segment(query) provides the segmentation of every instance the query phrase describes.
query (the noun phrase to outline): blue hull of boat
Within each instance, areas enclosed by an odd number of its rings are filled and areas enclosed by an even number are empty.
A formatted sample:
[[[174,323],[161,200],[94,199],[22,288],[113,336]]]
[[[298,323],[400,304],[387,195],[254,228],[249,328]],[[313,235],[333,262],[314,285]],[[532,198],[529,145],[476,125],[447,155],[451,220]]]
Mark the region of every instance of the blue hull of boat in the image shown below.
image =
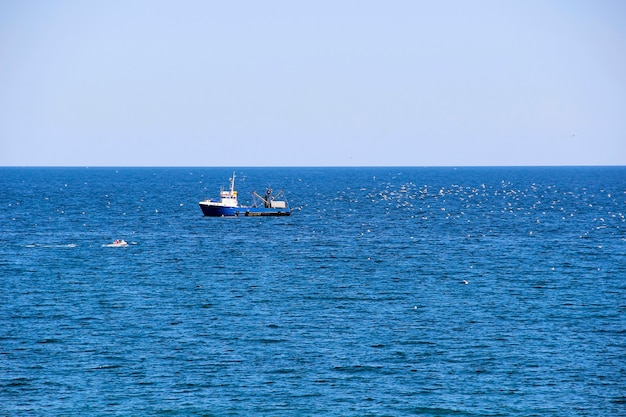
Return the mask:
[[[274,208],[254,207],[225,207],[202,204],[199,204],[204,216],[213,217],[226,217],[249,216],[289,216],[291,212],[290,208],[278,209]]]

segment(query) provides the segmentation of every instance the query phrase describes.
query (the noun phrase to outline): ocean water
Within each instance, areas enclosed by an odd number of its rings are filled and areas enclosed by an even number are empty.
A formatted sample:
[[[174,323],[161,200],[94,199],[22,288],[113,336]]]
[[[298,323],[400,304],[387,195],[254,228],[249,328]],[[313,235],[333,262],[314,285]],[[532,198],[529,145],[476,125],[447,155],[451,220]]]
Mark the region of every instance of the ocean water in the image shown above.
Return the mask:
[[[237,168],[237,188],[243,203],[253,190],[283,189],[295,212],[288,218],[204,218],[197,201],[216,196],[234,170],[221,168],[0,168],[0,415],[13,416],[593,416],[626,416],[626,167],[534,168]],[[104,246],[118,238],[131,244],[118,249]]]

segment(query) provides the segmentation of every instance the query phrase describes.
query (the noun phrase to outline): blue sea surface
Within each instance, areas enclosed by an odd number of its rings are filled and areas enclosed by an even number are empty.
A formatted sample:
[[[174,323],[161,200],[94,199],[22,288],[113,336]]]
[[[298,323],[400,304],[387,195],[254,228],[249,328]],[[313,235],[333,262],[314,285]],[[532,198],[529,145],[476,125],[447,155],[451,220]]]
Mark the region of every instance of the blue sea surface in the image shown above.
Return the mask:
[[[28,416],[625,416],[626,412],[626,167],[490,168],[237,168],[237,187],[242,203],[267,186],[283,190],[294,211],[291,217],[245,218],[204,218],[197,202],[217,195],[234,171],[226,168],[0,168],[0,416]],[[107,247],[114,239],[126,239],[128,247]]]

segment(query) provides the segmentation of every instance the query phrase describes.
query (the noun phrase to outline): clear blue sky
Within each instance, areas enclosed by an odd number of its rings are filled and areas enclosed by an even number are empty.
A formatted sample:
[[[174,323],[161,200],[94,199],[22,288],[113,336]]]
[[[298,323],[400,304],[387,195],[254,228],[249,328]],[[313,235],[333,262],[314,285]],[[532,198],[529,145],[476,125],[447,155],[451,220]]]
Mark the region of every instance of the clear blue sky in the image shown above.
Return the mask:
[[[73,166],[344,166],[391,165],[412,166],[509,165],[626,165],[626,1],[589,0],[345,1],[259,1],[161,0],[54,1],[6,0],[0,2],[0,165]]]

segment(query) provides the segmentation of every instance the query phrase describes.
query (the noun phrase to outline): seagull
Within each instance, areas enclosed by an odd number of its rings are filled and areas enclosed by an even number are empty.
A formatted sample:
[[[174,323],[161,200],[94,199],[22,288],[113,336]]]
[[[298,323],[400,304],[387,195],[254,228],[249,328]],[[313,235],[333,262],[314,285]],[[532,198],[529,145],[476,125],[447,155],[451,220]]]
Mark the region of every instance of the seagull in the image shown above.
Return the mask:
[[[463,284],[467,284],[470,282],[467,280],[463,280],[462,282]]]

